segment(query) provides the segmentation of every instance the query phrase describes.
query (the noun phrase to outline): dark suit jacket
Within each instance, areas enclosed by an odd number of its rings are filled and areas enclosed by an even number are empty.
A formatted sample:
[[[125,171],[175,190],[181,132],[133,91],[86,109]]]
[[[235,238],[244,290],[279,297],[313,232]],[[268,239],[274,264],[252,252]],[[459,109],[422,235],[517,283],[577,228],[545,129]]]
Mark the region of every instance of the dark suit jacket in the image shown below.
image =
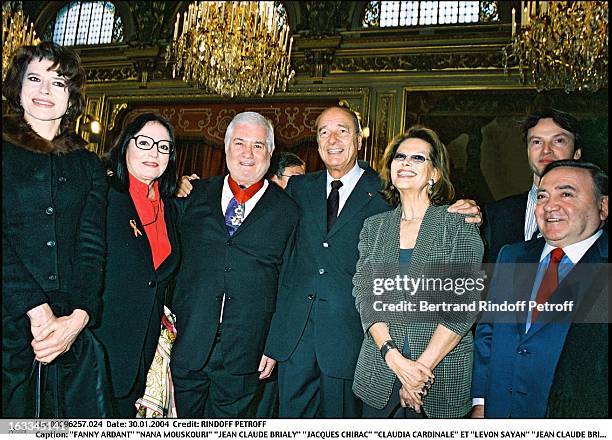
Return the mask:
[[[143,355],[147,370],[153,358],[159,335],[166,289],[172,275],[178,264],[179,246],[174,227],[173,205],[164,198],[164,215],[172,252],[157,270],[154,269],[150,246],[145,232],[129,192],[121,192],[111,186],[108,193],[107,224],[107,257],[102,314],[99,327],[95,329],[95,333],[105,346],[109,361],[115,397],[122,397],[128,393],[134,384]],[[132,219],[136,221],[137,227],[144,234],[136,237],[129,223]]]
[[[517,194],[483,206],[484,223],[482,229],[483,236],[485,243],[485,248],[484,263],[495,263],[500,250],[505,245],[524,241],[525,214],[528,192]]]
[[[593,291],[602,292],[602,285],[592,285],[599,282],[597,274],[603,266],[591,264],[607,262],[608,251],[607,236],[605,231],[561,283],[549,302],[561,304],[565,301],[574,301],[575,306],[572,313],[542,311],[527,333],[524,332],[527,312],[483,313],[481,321],[476,327],[475,354],[472,387],[472,397],[485,397],[485,416],[491,418],[536,418],[545,416],[556,367],[562,351],[571,321],[580,309],[582,302]],[[533,285],[539,257],[544,245],[543,238],[506,246],[500,252],[488,299],[498,304],[506,300],[511,303],[518,301],[528,301]]]
[[[173,348],[171,364],[186,369],[197,370],[203,367],[213,346],[221,312],[222,298],[225,293],[221,345],[225,367],[233,374],[256,373],[262,355],[272,315],[275,310],[279,276],[286,254],[290,251],[298,219],[298,210],[291,198],[275,185],[270,184],[261,198],[232,237],[228,234],[221,208],[221,198],[224,178],[220,176],[195,182],[191,196],[179,201],[179,231],[182,253],[182,260],[173,297],[172,309],[176,315],[177,338]]]
[[[352,380],[363,336],[360,318],[355,308],[352,293],[352,280],[358,258],[358,247],[359,235],[365,219],[370,216],[390,209],[378,192],[380,185],[378,175],[366,165],[365,171],[350,195],[331,230],[327,233],[326,218],[326,170],[299,176],[292,177],[286,190],[294,199],[300,208],[300,222],[293,256],[285,272],[279,291],[278,303],[265,353],[278,361],[286,361],[294,350],[305,328],[313,303],[317,301],[315,332],[317,336],[315,347],[319,366],[326,375]]]

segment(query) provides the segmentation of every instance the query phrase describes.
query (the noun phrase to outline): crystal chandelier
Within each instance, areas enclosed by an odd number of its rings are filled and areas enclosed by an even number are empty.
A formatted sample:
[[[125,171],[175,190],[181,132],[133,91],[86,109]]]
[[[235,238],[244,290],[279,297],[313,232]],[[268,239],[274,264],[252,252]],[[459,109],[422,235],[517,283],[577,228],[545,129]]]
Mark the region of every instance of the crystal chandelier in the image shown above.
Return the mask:
[[[33,24],[30,23],[28,17],[22,12],[21,2],[3,2],[2,15],[3,28],[2,37],[2,79],[4,80],[10,63],[15,52],[23,45],[39,44],[40,40],[36,36]]]
[[[575,90],[594,92],[608,85],[608,2],[602,1],[522,1],[520,28],[517,33],[515,12],[512,8],[512,41],[504,50],[504,70],[508,73],[508,66],[514,64],[518,66],[521,83],[535,85],[538,92],[555,88],[563,88],[567,94]]]
[[[166,64],[173,62],[173,78],[180,72],[185,82],[211,92],[230,97],[239,96],[245,97],[271,95],[277,90],[285,91],[288,83],[296,73],[290,68],[290,57],[293,39],[289,37],[290,30],[287,24],[279,26],[279,17],[272,1],[259,2],[253,1],[230,2],[222,1],[201,1],[191,4],[182,17],[177,13],[172,43],[168,48],[166,55]],[[182,27],[179,34],[180,20]]]

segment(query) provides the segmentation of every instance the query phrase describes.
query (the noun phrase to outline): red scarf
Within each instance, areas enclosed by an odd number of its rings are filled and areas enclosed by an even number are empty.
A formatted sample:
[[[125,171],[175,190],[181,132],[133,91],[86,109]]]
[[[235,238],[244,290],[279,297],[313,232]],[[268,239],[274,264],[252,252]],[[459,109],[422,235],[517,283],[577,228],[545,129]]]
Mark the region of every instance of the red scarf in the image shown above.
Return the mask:
[[[228,176],[228,181],[229,187],[233,195],[237,202],[241,205],[245,203],[255,194],[263,187],[264,181],[263,179],[250,186],[247,188],[242,188],[231,176]]]

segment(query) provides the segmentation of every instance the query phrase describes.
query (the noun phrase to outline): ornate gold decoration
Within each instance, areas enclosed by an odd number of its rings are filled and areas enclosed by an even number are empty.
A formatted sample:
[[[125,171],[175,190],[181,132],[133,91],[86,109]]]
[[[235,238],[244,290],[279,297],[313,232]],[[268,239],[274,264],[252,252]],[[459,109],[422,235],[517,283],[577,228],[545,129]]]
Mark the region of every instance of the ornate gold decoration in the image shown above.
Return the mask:
[[[512,10],[512,42],[504,51],[504,66],[507,72],[508,64],[513,60],[518,66],[520,79],[523,84],[533,84],[538,91],[562,88],[568,93],[577,90],[596,91],[608,85],[608,4],[604,1],[528,1],[521,3],[526,5],[521,12],[520,30],[516,31],[515,9]]]
[[[128,105],[127,102],[122,102],[120,103],[115,103],[112,108],[111,115],[109,121],[108,130],[111,131],[115,128],[116,119],[121,111],[125,109],[127,109]]]
[[[274,94],[277,89],[285,91],[288,83],[295,74],[290,65],[290,55],[294,37],[289,38],[290,29],[286,24],[279,28],[278,15],[272,1],[259,2],[251,1],[232,2],[218,1],[202,1],[192,3],[182,17],[182,30],[179,37],[180,14],[177,14],[172,44],[167,48],[166,63],[174,59],[173,76],[182,71],[183,80],[190,84],[224,96],[261,96]]]
[[[3,28],[2,35],[2,79],[4,80],[11,61],[16,51],[23,45],[37,45],[41,41],[36,37],[36,33],[34,26],[23,12],[21,2],[3,2],[2,17]]]

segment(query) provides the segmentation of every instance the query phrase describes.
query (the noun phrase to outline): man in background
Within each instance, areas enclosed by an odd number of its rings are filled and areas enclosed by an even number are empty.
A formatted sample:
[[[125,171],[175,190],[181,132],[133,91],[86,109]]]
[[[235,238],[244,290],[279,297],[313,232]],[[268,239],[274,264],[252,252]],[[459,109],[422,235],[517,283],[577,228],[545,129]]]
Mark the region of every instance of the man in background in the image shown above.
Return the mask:
[[[276,184],[281,188],[285,189],[289,181],[292,176],[305,174],[305,162],[298,156],[292,152],[284,151],[272,157],[271,165],[268,174],[268,179]]]

